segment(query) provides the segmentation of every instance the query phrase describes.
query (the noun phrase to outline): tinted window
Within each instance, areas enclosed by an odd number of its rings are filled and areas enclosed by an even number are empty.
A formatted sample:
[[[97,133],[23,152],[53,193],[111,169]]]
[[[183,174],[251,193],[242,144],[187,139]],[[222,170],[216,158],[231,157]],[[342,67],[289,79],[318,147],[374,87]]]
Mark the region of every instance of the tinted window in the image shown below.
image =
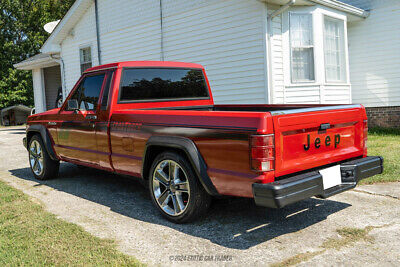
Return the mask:
[[[123,73],[120,100],[123,101],[154,100],[159,100],[193,98],[208,98],[208,89],[206,85],[203,73],[201,70],[193,69],[167,69],[163,68],[159,69],[155,68],[147,69],[138,69],[125,69]]]
[[[105,74],[100,75],[90,76],[85,78],[81,83],[78,88],[74,93],[70,99],[77,99],[80,110],[96,110]]]
[[[72,100],[73,99],[77,100],[79,104],[79,102],[81,91],[81,87],[82,89],[83,80],[79,85],[77,89],[74,92],[70,99]]]

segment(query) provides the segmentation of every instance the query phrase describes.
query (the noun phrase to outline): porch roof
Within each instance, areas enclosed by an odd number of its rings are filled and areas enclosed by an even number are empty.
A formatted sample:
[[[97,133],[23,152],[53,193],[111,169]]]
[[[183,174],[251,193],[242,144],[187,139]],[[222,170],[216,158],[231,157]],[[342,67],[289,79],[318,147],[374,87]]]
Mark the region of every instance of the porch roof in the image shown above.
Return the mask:
[[[59,64],[56,59],[52,58],[50,55],[44,54],[38,54],[36,55],[16,64],[12,65],[17,69],[22,70],[31,70],[39,68],[43,68],[55,66],[59,65]]]

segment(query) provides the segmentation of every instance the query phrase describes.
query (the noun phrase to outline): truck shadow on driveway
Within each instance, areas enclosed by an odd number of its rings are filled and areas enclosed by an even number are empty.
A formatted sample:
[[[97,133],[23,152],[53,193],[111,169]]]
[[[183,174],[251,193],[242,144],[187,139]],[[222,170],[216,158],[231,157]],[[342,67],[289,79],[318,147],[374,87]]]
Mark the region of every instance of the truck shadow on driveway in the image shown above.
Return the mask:
[[[72,164],[62,163],[60,167],[60,174],[58,179],[43,181],[35,180],[29,168],[10,170],[11,174],[21,179],[38,182],[34,187],[44,185],[69,194],[109,207],[112,211],[139,221],[156,224],[176,230],[186,234],[205,239],[224,247],[238,249],[247,249],[283,235],[299,231],[324,220],[330,215],[351,206],[348,204],[331,200],[309,199],[278,210],[257,207],[252,200],[236,198],[215,199],[206,218],[190,224],[180,225],[174,224],[161,217],[153,206],[147,189],[137,181],[105,172],[87,168],[80,168]]]

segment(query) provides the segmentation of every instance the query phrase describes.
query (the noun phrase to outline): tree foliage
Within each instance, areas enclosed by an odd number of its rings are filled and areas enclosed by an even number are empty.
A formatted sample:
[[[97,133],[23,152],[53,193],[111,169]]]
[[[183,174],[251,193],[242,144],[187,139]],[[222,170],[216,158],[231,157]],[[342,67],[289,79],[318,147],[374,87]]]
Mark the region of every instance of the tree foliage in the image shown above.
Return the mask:
[[[0,0],[0,109],[9,106],[17,104],[24,104],[29,106],[33,106],[33,97],[32,78],[31,71],[21,71],[13,68],[13,64],[17,63],[38,53],[40,48],[48,37],[48,33],[44,31],[43,26],[47,23],[56,20],[61,19],[71,6],[75,0]]]

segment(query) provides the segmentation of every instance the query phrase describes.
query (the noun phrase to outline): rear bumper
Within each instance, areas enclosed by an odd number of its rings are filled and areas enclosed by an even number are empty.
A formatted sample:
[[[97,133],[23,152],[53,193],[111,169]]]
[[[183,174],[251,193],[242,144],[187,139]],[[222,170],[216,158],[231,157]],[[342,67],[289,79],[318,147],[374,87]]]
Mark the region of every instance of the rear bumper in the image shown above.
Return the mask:
[[[267,184],[261,184],[257,183],[253,184],[253,194],[256,204],[255,205],[273,208],[280,208],[293,203],[315,196],[322,198],[327,198],[334,195],[353,188],[357,185],[360,180],[379,174],[383,172],[383,157],[365,157],[340,164],[341,170],[342,183],[334,187],[324,190],[322,176],[318,171],[314,171],[293,176],[286,179]]]

